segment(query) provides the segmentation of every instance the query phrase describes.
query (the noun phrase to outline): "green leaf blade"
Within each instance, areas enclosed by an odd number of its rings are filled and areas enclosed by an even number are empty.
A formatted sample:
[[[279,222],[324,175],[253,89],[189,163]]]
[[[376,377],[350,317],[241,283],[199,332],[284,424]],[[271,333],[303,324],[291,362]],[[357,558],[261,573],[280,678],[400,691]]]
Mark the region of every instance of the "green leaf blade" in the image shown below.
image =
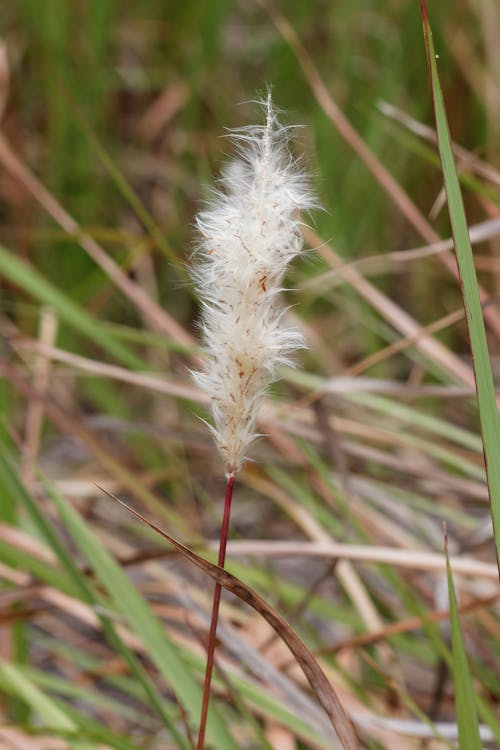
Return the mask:
[[[435,50],[425,2],[422,0],[422,14],[428,61],[430,72],[437,134],[450,218],[469,334],[476,382],[477,397],[489,494],[498,562],[500,558],[500,424],[494,390],[493,379],[487,344],[486,335],[476,274],[463,201],[456,169],[442,91],[437,66],[437,56]]]
[[[144,369],[144,362],[129,349],[109,335],[102,325],[85,310],[44,276],[33,266],[17,257],[4,247],[0,245],[0,273],[40,302],[53,308],[62,320],[77,331],[99,345],[123,365],[131,368]]]
[[[452,661],[454,678],[456,709],[456,718],[458,727],[459,745],[460,750],[481,750],[482,746],[480,736],[477,707],[464,644],[460,623],[452,573],[449,560],[447,546],[446,548],[446,557],[450,615],[452,643]]]

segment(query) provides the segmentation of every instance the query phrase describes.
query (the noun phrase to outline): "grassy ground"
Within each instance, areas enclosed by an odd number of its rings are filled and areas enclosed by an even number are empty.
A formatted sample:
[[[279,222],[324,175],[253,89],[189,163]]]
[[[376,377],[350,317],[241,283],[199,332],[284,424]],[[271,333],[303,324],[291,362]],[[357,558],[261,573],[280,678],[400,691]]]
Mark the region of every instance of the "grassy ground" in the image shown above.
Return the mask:
[[[0,439],[0,746],[10,748],[189,748],[196,737],[211,593],[209,579],[101,491],[109,490],[212,561],[225,491],[220,460],[202,421],[207,411],[186,372],[197,355],[197,304],[184,267],[194,240],[192,221],[231,146],[221,135],[258,117],[254,101],[270,86],[287,123],[301,125],[293,145],[310,169],[323,210],[315,212],[305,239],[312,252],[288,274],[289,302],[309,342],[299,366],[274,387],[262,420],[263,437],[236,486],[228,568],[285,617],[318,659],[366,748],[417,748],[425,738],[436,748],[456,745],[456,715],[470,723],[477,703],[483,746],[499,744],[500,594],[469,342],[451,245],[442,174],[434,132],[433,108],[419,5],[413,1],[281,3],[283,16],[266,3],[191,0],[187,2],[20,0],[3,4],[0,67],[0,329]],[[462,1],[452,8],[442,1],[430,8],[439,68],[464,196],[480,284],[494,381],[499,377],[499,124],[500,14],[494,0]],[[224,595],[208,741],[216,748],[329,748],[335,742],[319,701],[288,650],[259,613],[228,594]],[[461,652],[453,596],[451,627],[442,523],[446,525],[464,648]],[[471,676],[473,703],[462,658],[465,651]]]

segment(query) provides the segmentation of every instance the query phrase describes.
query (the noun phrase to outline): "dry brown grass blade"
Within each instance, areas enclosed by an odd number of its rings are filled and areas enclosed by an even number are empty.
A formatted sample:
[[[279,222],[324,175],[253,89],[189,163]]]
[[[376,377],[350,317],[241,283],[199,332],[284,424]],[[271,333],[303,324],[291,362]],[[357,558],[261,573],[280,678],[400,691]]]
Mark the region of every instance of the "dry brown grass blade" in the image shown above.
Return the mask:
[[[43,404],[45,416],[64,433],[78,438],[110,476],[128,489],[154,512],[168,519],[170,523],[175,523],[181,528],[185,528],[186,524],[184,519],[166,506],[154,492],[150,491],[132,469],[127,468],[124,463],[117,459],[108,445],[101,437],[94,434],[84,426],[81,419],[73,418],[64,410],[51,400],[39,393],[26,381],[19,368],[0,360],[0,375],[5,376],[16,390],[27,399],[38,400]]]
[[[140,118],[136,126],[136,131],[146,143],[150,143],[159,137],[168,124],[182,108],[188,99],[190,94],[189,88],[184,80],[177,80],[165,87],[149,106]]]
[[[209,400],[196,386],[186,383],[186,379],[181,382],[144,372],[134,372],[122,367],[81,356],[56,347],[47,345],[41,342],[24,337],[16,341],[10,341],[13,347],[20,350],[34,351],[41,355],[84,372],[105,377],[174,397],[208,404]]]
[[[405,336],[415,337],[415,344],[425,355],[441,365],[452,377],[470,386],[475,386],[473,371],[443,345],[428,334],[422,335],[423,328],[403,309],[387,297],[368,281],[364,277],[357,269],[346,265],[330,246],[326,243],[310,228],[306,228],[303,233],[307,241],[311,246],[318,248],[318,252],[331,267],[337,269],[338,273],[394,327]]]
[[[375,254],[344,261],[343,266],[355,268],[359,271],[370,275],[389,272],[394,273],[403,271],[409,263],[429,258],[454,248],[453,239],[447,238],[431,244],[395,251],[382,251]],[[485,220],[469,226],[469,234],[472,246],[490,240],[496,240],[500,234],[500,220],[498,216],[498,211],[493,211],[494,218]],[[318,292],[339,286],[346,281],[340,277],[337,269],[331,269],[302,282],[298,287],[299,290],[312,290]],[[474,258],[476,269],[488,271],[498,265],[498,259],[482,256],[475,253]],[[490,265],[485,265],[488,259]]]
[[[441,553],[415,549],[399,549],[392,547],[319,541],[310,542],[298,541],[273,541],[254,539],[229,541],[228,546],[228,554],[234,556],[277,557],[313,557],[346,560],[370,563],[383,563],[409,569],[444,572],[446,568],[446,561]],[[465,556],[452,556],[450,562],[453,572],[460,575],[494,580],[498,580],[498,570],[496,564]],[[308,521],[305,516],[304,524]]]
[[[128,369],[80,356],[26,337],[18,338],[11,336],[10,341],[11,346],[18,351],[34,351],[45,358],[66,364],[78,370],[120,381],[168,395],[174,398],[184,399],[208,405],[210,401],[207,395],[194,385],[166,378],[143,372],[133,372]],[[282,426],[274,420],[263,424],[261,428],[279,451],[289,458],[293,456],[298,464],[303,463],[300,452],[294,448],[294,443],[284,432]]]
[[[423,617],[414,617],[392,623],[386,626],[377,633],[363,633],[359,635],[338,643],[333,646],[320,649],[314,652],[320,654],[330,654],[354,648],[370,645],[386,639],[391,636],[422,628],[427,623],[434,622],[438,622],[449,619],[450,613],[448,609],[434,611]],[[500,593],[497,593],[477,599],[461,606],[458,610],[460,614],[470,613],[478,609],[485,608],[497,602],[500,598]]]
[[[352,724],[341,704],[332,686],[313,655],[295,632],[283,618],[253,590],[237,578],[223,569],[207,561],[170,536],[155,524],[130,507],[116,496],[101,487],[103,492],[116,501],[136,518],[159,534],[178,550],[180,554],[222,586],[253,608],[258,611],[286,644],[301,667],[321,705],[329,717],[341,743],[346,750],[357,750],[359,743]]]
[[[23,448],[23,457],[22,476],[27,487],[32,488],[35,481],[35,467],[41,439],[43,424],[43,404],[38,400],[29,400],[26,407],[25,430],[25,436]],[[57,337],[58,322],[55,312],[49,308],[42,308],[40,317],[38,342],[42,346],[52,347]],[[46,394],[50,381],[51,361],[50,356],[38,351],[33,364],[33,386],[37,392]]]
[[[0,133],[0,162],[11,175],[16,178],[64,231],[73,236],[78,243],[115,285],[136,307],[149,321],[153,328],[180,344],[189,347],[193,346],[193,338],[170,315],[145,293],[141,287],[129,278],[115,262],[94,239],[84,232],[78,224],[13,151],[6,139]]]
[[[437,137],[435,128],[431,127],[420,121],[412,117],[402,110],[387,101],[382,100],[378,102],[378,108],[382,114],[400,123],[411,132],[421,138],[437,146]],[[460,162],[460,168],[476,174],[495,185],[500,186],[500,171],[491,164],[481,159],[473,152],[463,147],[456,142],[452,142],[452,147],[455,155]]]
[[[347,368],[343,371],[342,375],[358,375],[380,363],[412,346],[417,346],[422,337],[428,337],[433,334],[443,330],[465,319],[465,315],[463,307],[437,320],[426,326],[421,327],[419,331],[412,335],[408,335],[369,355],[362,360]],[[474,393],[473,384],[468,383],[472,396]]]
[[[321,77],[310,56],[293,27],[283,14],[270,3],[259,0],[259,4],[267,11],[276,27],[295,55],[317,101],[340,135],[363,162],[384,190],[408,221],[425,241],[429,243],[439,242],[441,238],[408,195],[366,144],[334,100]],[[438,256],[455,279],[459,279],[455,258],[451,252],[446,251]],[[485,318],[496,335],[500,337],[500,317],[496,310],[490,309],[485,312]],[[487,294],[480,287],[480,296],[483,297]]]

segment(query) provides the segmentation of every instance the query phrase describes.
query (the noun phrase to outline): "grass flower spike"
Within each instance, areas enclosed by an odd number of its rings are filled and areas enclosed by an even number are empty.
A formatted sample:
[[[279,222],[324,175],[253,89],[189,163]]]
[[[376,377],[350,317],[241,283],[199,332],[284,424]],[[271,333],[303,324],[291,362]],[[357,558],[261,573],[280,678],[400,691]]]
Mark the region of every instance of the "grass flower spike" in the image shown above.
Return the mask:
[[[312,207],[314,203],[307,179],[288,150],[290,129],[280,125],[268,95],[265,125],[240,129],[231,135],[238,148],[238,158],[228,164],[208,208],[197,217],[197,226],[201,239],[196,254],[197,262],[193,274],[202,303],[202,329],[209,360],[205,370],[194,374],[197,383],[211,398],[214,425],[212,429],[228,476],[236,474],[243,463],[248,446],[256,436],[255,429],[259,406],[268,385],[275,379],[278,366],[291,363],[290,353],[304,345],[301,333],[286,324],[280,295],[284,273],[289,263],[303,248],[300,211]]]
[[[224,567],[234,481],[250,444],[254,440],[259,407],[268,385],[276,379],[278,365],[291,364],[291,353],[305,344],[300,332],[288,326],[284,319],[286,310],[281,301],[282,284],[287,265],[303,248],[300,211],[312,207],[314,203],[307,179],[288,150],[290,129],[279,125],[269,94],[265,106],[266,116],[265,125],[240,129],[231,135],[238,148],[238,158],[228,164],[208,208],[197,216],[197,227],[201,237],[196,253],[196,263],[193,274],[202,304],[202,328],[208,360],[205,370],[194,373],[195,381],[211,398],[214,424],[211,428],[223,459],[227,478],[227,485],[219,548],[218,565]],[[203,750],[208,708],[221,590],[220,584],[215,585],[197,750]]]

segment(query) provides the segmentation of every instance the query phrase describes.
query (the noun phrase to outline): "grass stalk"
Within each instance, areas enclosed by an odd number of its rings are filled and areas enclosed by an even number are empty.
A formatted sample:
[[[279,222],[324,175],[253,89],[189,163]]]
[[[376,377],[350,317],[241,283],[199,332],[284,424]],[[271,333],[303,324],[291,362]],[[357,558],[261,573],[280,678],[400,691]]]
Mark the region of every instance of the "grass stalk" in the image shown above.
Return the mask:
[[[216,582],[214,592],[210,628],[207,649],[207,659],[203,691],[202,705],[197,746],[197,750],[203,750],[205,735],[214,659],[216,635],[222,589],[220,584]],[[219,567],[224,567],[226,554],[233,489],[235,480],[234,474],[230,474],[227,481],[225,499],[223,518],[220,536],[218,559],[218,563]]]

